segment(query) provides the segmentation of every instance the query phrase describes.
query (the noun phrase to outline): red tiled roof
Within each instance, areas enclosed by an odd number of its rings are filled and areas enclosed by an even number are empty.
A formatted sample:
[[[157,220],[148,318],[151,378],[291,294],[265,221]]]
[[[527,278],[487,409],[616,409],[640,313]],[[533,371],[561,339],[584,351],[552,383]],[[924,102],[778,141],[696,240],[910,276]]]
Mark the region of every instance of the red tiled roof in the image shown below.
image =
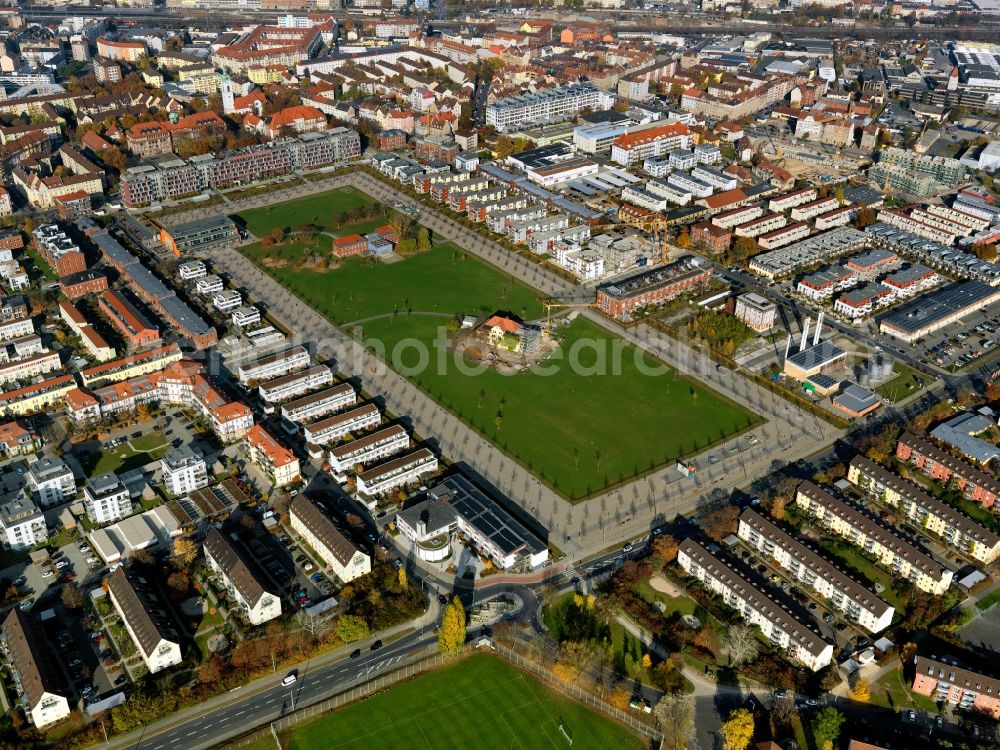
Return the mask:
[[[647,143],[662,137],[667,137],[689,135],[690,131],[686,125],[679,122],[620,136],[615,140],[614,145],[623,148],[630,148],[637,145]]]
[[[326,122],[325,115],[314,107],[306,105],[298,105],[283,109],[272,116],[270,122],[270,128],[275,129],[285,126],[291,126],[296,122],[301,120]]]
[[[720,208],[746,199],[746,195],[741,188],[736,188],[731,190],[725,191],[709,196],[704,199],[708,208]]]
[[[259,450],[274,467],[284,466],[296,460],[293,454],[276,440],[262,425],[257,424],[244,436],[247,443]]]
[[[365,238],[358,234],[352,234],[334,239],[334,246],[340,248],[347,247],[362,242],[366,242]]]
[[[484,328],[500,327],[505,333],[515,333],[521,329],[522,325],[507,317],[495,315],[488,319],[483,325]]]

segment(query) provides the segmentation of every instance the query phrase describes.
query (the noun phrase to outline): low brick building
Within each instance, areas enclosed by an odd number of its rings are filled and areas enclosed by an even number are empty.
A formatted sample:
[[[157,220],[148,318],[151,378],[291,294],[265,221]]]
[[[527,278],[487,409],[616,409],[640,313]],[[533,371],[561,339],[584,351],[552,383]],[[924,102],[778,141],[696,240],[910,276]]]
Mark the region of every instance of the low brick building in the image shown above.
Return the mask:
[[[333,253],[339,257],[346,257],[361,254],[367,251],[368,245],[366,238],[359,234],[351,234],[343,237],[336,238],[333,243]]]
[[[690,230],[690,237],[692,246],[701,249],[710,254],[717,255],[724,253],[729,249],[732,233],[721,227],[705,221],[693,225]]]
[[[88,269],[81,272],[70,274],[60,277],[59,281],[60,289],[65,296],[72,300],[88,294],[96,294],[108,290],[108,277],[101,272],[93,269]]]

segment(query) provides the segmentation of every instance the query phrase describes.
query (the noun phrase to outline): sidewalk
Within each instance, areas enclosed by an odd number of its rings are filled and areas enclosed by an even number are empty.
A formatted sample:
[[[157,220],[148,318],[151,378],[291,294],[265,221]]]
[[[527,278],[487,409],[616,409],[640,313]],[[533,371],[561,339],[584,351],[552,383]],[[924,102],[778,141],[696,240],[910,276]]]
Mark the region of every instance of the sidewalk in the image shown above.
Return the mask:
[[[251,682],[192,706],[181,710],[145,726],[114,738],[103,746],[109,750],[123,750],[140,741],[182,725],[189,721],[238,703],[267,689],[273,688],[279,676],[277,669],[274,673],[257,678]],[[327,666],[347,658],[358,644],[352,643],[296,664],[281,667],[281,673],[297,669],[302,676],[312,670]],[[431,599],[427,611],[421,617],[373,635],[385,640],[421,627],[436,623],[439,608],[435,599]]]
[[[572,560],[606,548],[609,543],[646,531],[656,520],[690,512],[705,502],[712,489],[742,473],[746,484],[767,470],[783,449],[782,460],[797,459],[815,451],[819,440],[830,439],[823,426],[809,425],[804,416],[796,426],[791,421],[797,412],[786,411],[786,403],[745,380],[718,373],[713,364],[676,342],[622,328],[602,319],[602,326],[644,347],[681,371],[706,380],[725,395],[768,419],[762,427],[763,440],[750,452],[725,453],[722,460],[688,485],[675,483],[664,468],[586,501],[572,504],[555,493],[459,419],[368,352],[235,250],[211,253],[227,271],[273,311],[278,311],[293,330],[310,331],[310,338],[338,347],[338,365],[349,374],[361,374],[364,388],[384,398],[390,411],[411,416],[416,432],[437,439],[440,449],[456,461],[464,460],[503,493],[514,498],[552,531],[561,532],[553,540]],[[577,290],[564,280],[434,212],[423,211],[422,220],[443,236],[451,237],[475,255],[546,293],[561,295]],[[365,174],[352,179],[342,178],[336,184],[353,184],[385,200],[397,199],[413,205],[411,198]],[[683,362],[670,355],[683,350]],[[630,507],[630,513],[617,512]]]

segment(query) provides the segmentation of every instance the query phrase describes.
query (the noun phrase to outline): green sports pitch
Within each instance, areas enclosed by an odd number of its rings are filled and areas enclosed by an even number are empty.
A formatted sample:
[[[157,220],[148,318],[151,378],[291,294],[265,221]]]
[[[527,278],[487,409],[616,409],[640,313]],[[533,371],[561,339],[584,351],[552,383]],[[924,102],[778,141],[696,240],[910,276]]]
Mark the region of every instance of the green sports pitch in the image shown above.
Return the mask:
[[[476,654],[450,666],[423,675],[296,729],[286,745],[291,750],[370,750],[375,747],[396,750],[453,750],[460,747],[499,750],[641,750],[646,744],[622,726],[565,697],[494,656]]]

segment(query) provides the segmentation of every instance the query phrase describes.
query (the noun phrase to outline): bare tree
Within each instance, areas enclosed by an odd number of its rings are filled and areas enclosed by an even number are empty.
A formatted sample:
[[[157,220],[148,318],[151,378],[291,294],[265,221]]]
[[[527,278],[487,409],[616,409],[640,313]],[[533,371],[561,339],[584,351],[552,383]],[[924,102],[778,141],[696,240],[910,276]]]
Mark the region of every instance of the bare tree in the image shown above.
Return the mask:
[[[327,630],[328,630],[332,623],[332,616],[325,614],[310,614],[303,609],[296,613],[296,621],[303,631],[307,632],[311,637],[316,638]]]
[[[791,723],[792,719],[797,712],[793,698],[790,696],[775,700],[771,713],[772,718],[780,725],[787,726]]]
[[[753,628],[743,624],[737,624],[730,627],[724,643],[729,653],[730,666],[737,667],[742,664],[753,661],[756,657],[758,652],[758,642]]]
[[[656,705],[654,712],[663,730],[669,729],[674,750],[679,750],[686,746],[687,740],[693,731],[696,703],[693,695],[674,693],[668,693],[663,695]]]

